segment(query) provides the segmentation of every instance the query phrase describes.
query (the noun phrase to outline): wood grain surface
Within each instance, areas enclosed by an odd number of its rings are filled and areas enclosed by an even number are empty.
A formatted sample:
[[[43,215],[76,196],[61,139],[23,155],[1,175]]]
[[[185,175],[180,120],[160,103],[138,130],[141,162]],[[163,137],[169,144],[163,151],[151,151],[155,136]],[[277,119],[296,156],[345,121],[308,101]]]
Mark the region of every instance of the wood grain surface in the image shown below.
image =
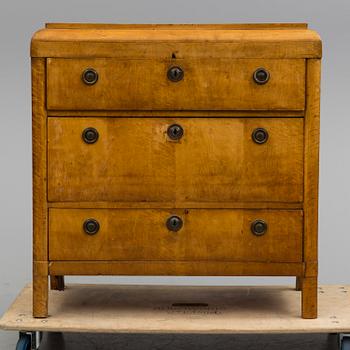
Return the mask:
[[[33,171],[32,175],[33,181],[33,314],[38,317],[46,317],[48,305],[48,228],[47,187],[47,129],[46,98],[46,63],[45,59],[39,58],[32,58],[31,64],[32,84],[32,144],[33,156],[32,161]]]
[[[143,110],[292,110],[303,110],[305,105],[305,60],[301,59],[214,59],[154,59],[150,60],[134,59],[127,60],[102,58],[97,59],[54,59],[48,58],[47,63],[48,76],[47,85],[47,106],[49,110],[126,110],[130,109]],[[253,79],[253,74],[260,66],[269,71],[271,78],[265,85],[256,84]],[[93,85],[86,85],[82,80],[82,74],[87,68],[92,68],[99,73],[98,81]],[[167,72],[171,66],[180,66],[184,72],[184,79],[178,82],[173,82],[168,79]]]
[[[49,244],[50,260],[180,260],[226,260],[240,262],[248,261],[255,262],[302,262],[302,226],[303,222],[302,211],[212,210],[199,209],[201,210],[120,210],[86,209],[80,210],[50,209],[49,220]],[[92,236],[85,233],[83,229],[83,222],[90,218],[97,220],[100,225],[100,230]],[[166,220],[173,215],[178,215],[183,221],[183,227],[177,232],[169,231],[166,225]],[[251,224],[258,219],[264,220],[268,226],[267,232],[261,236],[254,235],[251,231]]]
[[[46,75],[46,64],[45,59],[32,58],[32,69],[32,137],[33,159],[32,157],[33,177],[33,242],[34,246],[33,257],[34,261],[47,261],[48,257],[47,244],[47,158],[46,146],[47,140],[47,117],[45,105],[46,101],[46,89],[45,85]]]
[[[106,275],[111,276],[115,275],[132,276],[217,276],[301,276],[305,274],[305,268],[304,263],[292,263],[254,262],[243,262],[210,260],[174,261],[167,260],[159,261],[154,260],[144,261],[119,260],[121,261],[51,261],[49,264],[49,273],[52,275],[58,275],[62,274],[79,276],[88,275]]]
[[[294,58],[320,58],[322,54],[322,45],[319,35],[314,31],[298,27],[291,28],[274,26],[258,28],[234,28],[212,25],[211,27],[198,25],[194,26],[173,26],[161,29],[160,26],[147,25],[142,28],[109,28],[105,29],[97,27],[68,29],[60,28],[48,28],[37,31],[33,37],[31,47],[31,57],[93,57],[144,58],[170,58],[174,54],[180,58]]]
[[[297,110],[292,111],[286,110],[270,110],[266,111],[260,110],[248,111],[220,110],[216,110],[212,111],[208,110],[179,110],[175,111],[169,110],[120,110],[116,111],[88,110],[51,110],[47,111],[47,116],[62,117],[82,117],[86,116],[91,117],[138,117],[142,118],[155,117],[207,117],[215,118],[220,117],[237,117],[241,118],[245,117],[249,118],[264,117],[275,117],[279,118],[284,117],[304,117],[304,110],[297,111]]]
[[[49,118],[48,125],[48,195],[49,201],[83,201],[155,202],[190,203],[195,207],[197,202],[245,202],[300,203],[303,199],[303,119],[247,119],[225,118],[220,119],[158,118],[149,119],[139,118]],[[183,138],[175,142],[169,139],[166,134],[168,127],[174,123],[182,126],[184,130]],[[88,127],[94,127],[99,133],[99,140],[94,144],[86,144],[82,139],[82,131]],[[259,127],[265,128],[270,136],[265,144],[256,144],[252,139],[252,132]]]
[[[319,35],[304,24],[128,25],[58,23],[49,25],[34,34],[31,45],[33,118],[33,316],[40,318],[48,316],[48,276],[53,290],[64,290],[64,275],[108,275],[295,276],[301,294],[302,318],[317,318],[317,290],[318,261],[317,250],[320,75],[321,41]],[[259,238],[251,233],[250,225],[254,219],[262,219],[268,223],[267,233]],[[165,220],[174,213],[183,219],[184,226],[176,233],[166,229]],[[92,236],[83,232],[83,221],[92,217],[100,222],[100,232]],[[270,80],[262,86],[253,81],[253,72],[262,66],[270,73]],[[83,129],[94,127],[100,135],[96,143],[86,144],[82,137]],[[171,82],[166,75],[172,66],[182,67],[185,76],[180,82]],[[89,67],[98,72],[97,84],[88,85],[83,82],[82,73]],[[176,141],[169,138],[167,130],[171,124],[180,124],[184,131],[183,137]],[[268,133],[267,143],[258,144],[253,141],[252,132],[263,127]]]
[[[320,112],[320,78],[321,60],[307,60],[307,97],[305,121],[304,177],[304,211],[305,215],[304,226],[304,260],[306,264],[306,272],[310,271],[303,280],[302,285],[303,296],[302,309],[303,318],[317,318],[317,286],[318,282],[317,278],[318,260],[318,197],[319,175],[319,158]],[[313,268],[308,268],[309,264]]]

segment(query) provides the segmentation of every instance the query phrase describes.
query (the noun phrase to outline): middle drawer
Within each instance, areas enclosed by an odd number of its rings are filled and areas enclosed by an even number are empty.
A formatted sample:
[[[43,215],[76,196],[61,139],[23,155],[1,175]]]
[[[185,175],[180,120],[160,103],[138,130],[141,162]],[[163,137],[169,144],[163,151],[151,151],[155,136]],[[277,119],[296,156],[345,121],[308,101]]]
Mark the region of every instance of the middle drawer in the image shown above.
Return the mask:
[[[297,203],[303,201],[303,118],[80,118],[50,117],[48,121],[48,201],[68,201],[176,202],[292,202]]]

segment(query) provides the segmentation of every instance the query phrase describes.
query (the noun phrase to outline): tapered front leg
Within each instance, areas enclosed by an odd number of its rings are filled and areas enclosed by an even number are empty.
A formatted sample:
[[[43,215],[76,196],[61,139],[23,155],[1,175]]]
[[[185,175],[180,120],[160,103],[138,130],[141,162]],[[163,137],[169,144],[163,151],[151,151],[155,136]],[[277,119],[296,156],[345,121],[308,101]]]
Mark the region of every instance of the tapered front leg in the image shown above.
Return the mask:
[[[38,318],[44,318],[48,316],[48,262],[34,262],[33,271],[33,317]]]
[[[318,295],[317,284],[317,277],[304,277],[302,281],[302,318],[308,319],[312,319],[317,318],[317,299]]]

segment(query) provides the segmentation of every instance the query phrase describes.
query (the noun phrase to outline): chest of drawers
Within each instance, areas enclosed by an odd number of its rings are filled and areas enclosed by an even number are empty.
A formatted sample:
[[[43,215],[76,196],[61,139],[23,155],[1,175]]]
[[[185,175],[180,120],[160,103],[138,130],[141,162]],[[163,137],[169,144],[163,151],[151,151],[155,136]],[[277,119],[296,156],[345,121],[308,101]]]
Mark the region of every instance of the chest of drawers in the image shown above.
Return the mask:
[[[297,288],[302,291],[302,318],[317,318],[317,240],[319,108],[321,42],[319,36],[302,24],[210,25],[132,25],[49,24],[34,35],[31,45],[33,114],[33,262],[33,316],[42,318],[48,315],[48,276],[51,280],[51,288],[64,290],[64,275],[176,275],[199,276],[297,276]]]

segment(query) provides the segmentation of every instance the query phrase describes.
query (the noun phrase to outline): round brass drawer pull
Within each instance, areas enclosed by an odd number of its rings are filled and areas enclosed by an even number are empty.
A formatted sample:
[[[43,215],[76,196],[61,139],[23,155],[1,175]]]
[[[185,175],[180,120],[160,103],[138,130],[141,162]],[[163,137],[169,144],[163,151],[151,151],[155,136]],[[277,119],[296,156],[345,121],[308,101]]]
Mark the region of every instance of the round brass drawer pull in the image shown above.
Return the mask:
[[[173,124],[168,127],[167,132],[168,137],[173,140],[177,140],[181,139],[184,133],[184,132],[183,128],[179,125],[177,124]]]
[[[173,82],[177,82],[181,81],[184,77],[184,72],[182,68],[178,66],[174,66],[168,69],[167,76],[169,80]]]
[[[265,234],[267,232],[268,226],[266,222],[263,220],[260,219],[253,221],[251,225],[251,230],[253,234],[257,236],[261,236]]]
[[[256,128],[252,133],[252,138],[255,143],[259,144],[263,144],[267,142],[269,135],[266,129],[262,128]]]
[[[181,218],[177,216],[172,216],[168,218],[166,222],[166,227],[167,225],[168,230],[176,232],[180,230],[182,228],[183,224],[183,222]]]
[[[95,128],[91,127],[90,127],[83,130],[82,137],[85,143],[92,144],[98,141],[99,135],[98,131]]]
[[[88,85],[92,85],[96,83],[98,80],[98,75],[97,71],[92,68],[88,68],[83,72],[82,77],[83,82]]]
[[[100,228],[100,224],[99,223],[96,219],[90,218],[84,222],[83,227],[84,231],[89,235],[93,235],[97,233],[98,232]]]
[[[260,68],[256,69],[253,75],[254,82],[260,85],[266,84],[269,81],[270,77],[270,73],[264,68]]]

